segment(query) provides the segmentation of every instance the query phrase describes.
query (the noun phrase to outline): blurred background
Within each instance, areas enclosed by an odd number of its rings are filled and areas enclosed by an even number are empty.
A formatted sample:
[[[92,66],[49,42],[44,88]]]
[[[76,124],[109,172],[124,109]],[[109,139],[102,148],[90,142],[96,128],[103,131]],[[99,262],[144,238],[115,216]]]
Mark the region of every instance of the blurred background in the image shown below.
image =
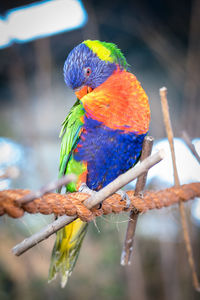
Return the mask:
[[[96,39],[116,43],[125,55],[133,73],[137,76],[149,97],[152,115],[150,133],[156,138],[155,149],[162,147],[169,153],[163,123],[158,89],[165,85],[168,89],[168,98],[174,133],[177,138],[175,142],[178,167],[181,184],[199,180],[200,169],[195,159],[181,139],[182,130],[186,130],[200,154],[199,132],[200,128],[200,83],[200,2],[196,0],[161,1],[157,0],[113,1],[79,1],[67,0],[35,1],[12,0],[0,3],[0,175],[11,166],[17,168],[19,175],[12,180],[6,179],[0,181],[0,189],[15,188],[35,189],[57,177],[60,145],[59,135],[61,124],[75,100],[73,93],[65,86],[63,78],[63,64],[70,50],[85,39]],[[199,299],[199,295],[194,291],[181,231],[178,208],[175,206],[158,211],[153,211],[140,216],[137,228],[132,265],[126,268],[120,266],[120,255],[129,215],[101,217],[97,220],[98,230],[92,222],[86,237],[75,269],[65,289],[60,288],[59,279],[47,285],[48,270],[51,252],[55,236],[40,244],[20,257],[15,257],[11,252],[12,247],[53,220],[53,216],[27,215],[17,221],[6,217],[0,218],[0,299],[131,299],[137,300],[170,299]],[[188,218],[197,271],[200,277],[200,199],[186,204]],[[173,173],[169,154],[167,159],[149,172],[147,188],[158,189],[173,185]],[[134,184],[127,187],[133,188]]]

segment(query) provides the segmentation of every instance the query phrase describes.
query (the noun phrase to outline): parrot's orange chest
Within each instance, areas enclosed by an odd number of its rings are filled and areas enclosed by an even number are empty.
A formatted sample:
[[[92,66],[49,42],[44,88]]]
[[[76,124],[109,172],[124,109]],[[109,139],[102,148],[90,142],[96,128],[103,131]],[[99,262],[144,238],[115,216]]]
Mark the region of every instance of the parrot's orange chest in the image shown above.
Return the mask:
[[[115,178],[129,169],[137,162],[141,152],[143,140],[148,131],[149,126],[150,114],[148,99],[144,91],[134,75],[125,71],[118,70],[111,76],[100,86],[80,99],[83,105],[85,112],[83,119],[83,130],[79,141],[74,153],[74,160],[85,162],[87,165],[87,178],[86,182],[89,188],[97,190],[105,186]]]
[[[136,77],[132,74],[126,71],[122,71],[118,69],[100,86],[79,100],[82,102],[87,115],[101,122],[109,128],[123,130],[126,132],[133,132],[139,134],[143,134],[148,131],[150,119],[150,110],[147,96]]]

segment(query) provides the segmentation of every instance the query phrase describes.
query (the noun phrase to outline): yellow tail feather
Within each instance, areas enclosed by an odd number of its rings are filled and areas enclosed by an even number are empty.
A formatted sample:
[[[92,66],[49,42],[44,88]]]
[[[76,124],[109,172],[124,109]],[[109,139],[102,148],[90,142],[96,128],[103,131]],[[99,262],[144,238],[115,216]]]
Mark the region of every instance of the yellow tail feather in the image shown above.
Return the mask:
[[[87,230],[87,223],[83,222],[79,219],[77,219],[57,232],[56,240],[52,254],[51,263],[49,271],[49,282],[56,278],[57,274],[60,273],[61,275],[61,286],[63,287],[66,285],[68,278],[71,274],[74,267],[79,254],[80,248],[84,237]]]

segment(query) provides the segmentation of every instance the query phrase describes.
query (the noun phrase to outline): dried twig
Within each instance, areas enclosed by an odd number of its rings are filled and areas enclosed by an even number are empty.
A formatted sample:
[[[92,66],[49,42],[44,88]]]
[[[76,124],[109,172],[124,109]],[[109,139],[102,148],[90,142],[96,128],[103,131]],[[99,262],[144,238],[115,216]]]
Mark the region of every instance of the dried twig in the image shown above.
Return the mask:
[[[40,188],[38,191],[32,192],[17,200],[21,205],[32,201],[37,198],[39,198],[48,193],[60,188],[65,185],[76,180],[78,178],[73,174],[69,174],[49,183]]]
[[[188,135],[184,130],[182,133],[182,137],[185,142],[195,157],[200,164],[200,157],[197,152],[195,148],[195,147],[191,141],[189,136]]]
[[[139,212],[135,209],[130,212],[129,219],[124,243],[121,256],[121,265],[130,265],[131,261],[131,256],[133,249],[134,236]],[[153,143],[153,139],[151,136],[147,136],[144,140],[143,145],[140,161],[142,161],[149,156],[150,156],[152,149]],[[137,178],[137,180],[135,192],[135,196],[140,195],[141,191],[142,193],[145,186],[147,176],[147,172]]]
[[[164,155],[163,149],[150,157],[146,158],[141,164],[136,166],[117,178],[105,187],[84,201],[84,205],[89,209],[98,204],[108,197],[113,194],[125,185],[139,176],[145,172],[154,165],[163,159]],[[69,217],[70,216],[63,216],[59,218],[51,224],[45,227],[39,232],[26,239],[19,244],[15,246],[12,250],[13,253],[18,256],[20,255],[40,242],[47,238],[54,233],[77,218],[77,215]]]
[[[165,127],[169,142],[171,151],[173,165],[175,186],[180,186],[180,183],[177,170],[176,163],[174,147],[173,138],[173,132],[171,124],[168,105],[167,98],[167,89],[168,88],[164,87],[160,89],[160,93],[162,108],[164,120]],[[189,264],[192,272],[193,282],[194,288],[198,291],[200,291],[200,287],[195,267],[191,244],[188,227],[186,217],[186,215],[183,202],[181,200],[179,203],[179,208],[181,217],[181,221],[183,230],[183,234],[186,247],[186,252],[187,250]]]
[[[0,175],[0,180],[9,179],[14,179],[18,177],[20,173],[19,169],[15,166],[11,166],[7,168],[4,173]]]

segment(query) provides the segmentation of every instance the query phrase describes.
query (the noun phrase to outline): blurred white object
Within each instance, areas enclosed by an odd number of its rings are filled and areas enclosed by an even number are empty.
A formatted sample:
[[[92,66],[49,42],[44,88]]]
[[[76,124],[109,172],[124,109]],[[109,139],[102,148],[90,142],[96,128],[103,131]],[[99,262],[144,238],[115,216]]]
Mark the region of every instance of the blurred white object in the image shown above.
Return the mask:
[[[0,137],[0,179],[1,177],[0,184],[0,190],[9,188],[11,180],[9,179],[13,179],[19,176],[19,166],[22,164],[24,156],[24,151],[22,147],[8,138]]]
[[[87,14],[83,6],[81,1],[75,0],[49,0],[45,1],[36,2],[36,3],[10,10],[7,14],[5,18],[0,18],[0,47],[5,47],[10,45],[15,41],[20,42],[24,42],[35,39],[51,35],[70,30],[83,26],[87,20]]]
[[[199,181],[200,179],[200,165],[197,160],[183,140],[175,137],[174,142],[177,168],[180,181],[181,184],[184,184]],[[160,187],[164,185],[169,187],[174,185],[173,169],[170,149],[169,144],[167,139],[163,139],[157,142],[156,142],[153,148],[153,153],[159,149],[164,148],[166,155],[165,159],[148,171],[148,183],[156,182],[156,185],[159,185],[160,182]],[[191,210],[192,220],[198,225],[200,225],[200,198],[194,200],[192,204]],[[200,155],[200,139],[198,138],[192,141],[198,154]]]
[[[165,240],[175,239],[179,234],[180,224],[177,218],[174,214],[177,211],[170,208],[158,211],[150,211],[144,215],[144,217],[140,219],[138,232],[143,236],[151,238],[153,237]],[[172,163],[170,147],[167,138],[154,142],[152,154],[160,149],[164,149],[165,153],[165,158],[158,164],[154,166],[149,170],[147,180],[147,185],[155,186],[156,189],[160,189],[170,187],[174,185],[173,167]],[[199,181],[200,179],[200,166],[197,160],[183,140],[175,137],[174,141],[177,169],[181,184]],[[199,198],[191,202],[191,213],[192,219],[195,224],[200,225],[200,200]],[[198,154],[200,155],[200,138],[192,140]],[[135,181],[128,186],[134,189]]]
[[[177,168],[180,181],[181,185],[182,184],[188,183],[200,180],[200,165],[183,140],[175,137],[174,142]],[[147,183],[149,183],[154,180],[158,183],[163,183],[169,187],[174,185],[173,168],[169,143],[167,139],[163,139],[155,142],[152,153],[153,153],[160,149],[165,149],[165,159],[155,166],[149,170],[148,174]],[[200,139],[195,139],[193,142],[197,152],[200,154]]]

